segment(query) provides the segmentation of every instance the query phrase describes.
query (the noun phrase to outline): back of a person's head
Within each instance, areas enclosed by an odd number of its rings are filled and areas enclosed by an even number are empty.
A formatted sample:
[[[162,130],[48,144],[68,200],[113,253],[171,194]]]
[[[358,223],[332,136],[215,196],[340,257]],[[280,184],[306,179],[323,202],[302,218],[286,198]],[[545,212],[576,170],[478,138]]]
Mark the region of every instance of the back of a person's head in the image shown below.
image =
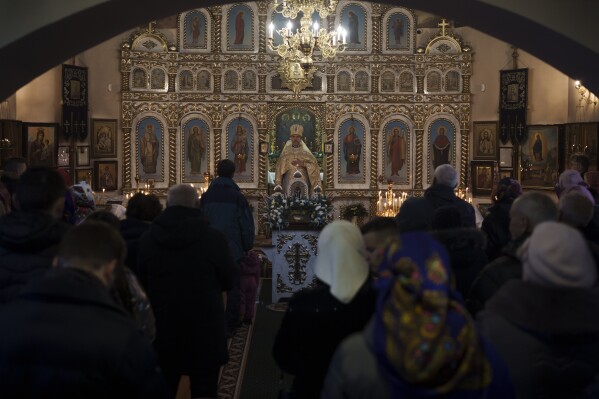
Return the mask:
[[[516,199],[512,205],[511,211],[520,215],[528,219],[530,231],[531,230],[540,223],[548,221],[557,221],[557,206],[551,197],[543,193],[534,191],[525,193]]]
[[[88,269],[94,271],[99,270],[105,263],[115,260],[119,262],[123,262],[126,254],[126,247],[123,239],[118,231],[107,223],[103,221],[97,221],[89,220],[69,230],[64,236],[59,247],[58,257],[63,260],[66,266]]]
[[[178,206],[193,208],[197,207],[199,199],[197,191],[191,186],[187,184],[180,184],[170,187],[167,194],[167,207]]]
[[[559,216],[559,221],[567,224],[575,228],[582,228],[588,225],[593,217],[594,209],[594,204],[589,199],[589,198],[582,193],[577,191],[573,191],[561,196],[558,204]]]
[[[456,207],[450,205],[440,207],[435,210],[432,217],[432,226],[431,226],[433,230],[439,230],[456,229],[461,227],[462,225],[461,217],[460,213]]]
[[[599,190],[599,171],[588,171],[584,176],[584,180],[590,187],[596,189],[594,190]]]
[[[218,176],[220,177],[233,178],[235,171],[235,166],[234,162],[228,159],[222,159],[217,163],[216,170]]]
[[[565,195],[576,192],[584,196],[595,205],[595,199],[593,195],[588,188],[582,185],[575,185],[566,188],[560,192],[560,198]]]
[[[9,177],[16,178],[20,177],[27,169],[27,163],[25,158],[20,157],[12,157],[7,159],[4,163],[3,170]]]
[[[103,222],[118,230],[120,229],[120,221],[118,217],[111,212],[106,210],[98,210],[89,214],[86,218],[83,223],[94,222]]]
[[[360,230],[363,235],[369,233],[373,232],[378,233],[391,234],[391,235],[400,233],[399,227],[395,219],[391,217],[376,217],[361,226]]]
[[[402,233],[417,231],[427,231],[431,229],[430,223],[431,219],[431,209],[424,198],[411,196],[407,198],[400,207],[399,213],[395,216],[395,220],[398,225],[401,232]]]
[[[459,175],[455,168],[449,164],[444,164],[437,167],[434,172],[434,184],[448,186],[452,188],[456,187],[458,183]]]
[[[130,198],[127,204],[126,216],[130,219],[134,219],[151,222],[162,212],[162,205],[157,197],[152,194],[137,193]]]
[[[586,154],[582,153],[576,153],[571,155],[569,160],[570,164],[568,168],[577,170],[582,176],[588,171],[590,163],[590,159]]]
[[[522,194],[522,189],[520,183],[516,180],[510,177],[507,177],[500,180],[492,196],[492,201],[497,204],[498,203],[505,203],[509,204],[511,203]]]
[[[16,197],[19,209],[26,211],[36,210],[41,211],[50,211],[59,199],[64,200],[66,190],[66,186],[63,179],[58,172],[49,168],[36,167],[28,170],[21,176],[17,185]]]
[[[558,182],[559,189],[563,190],[576,185],[579,185],[584,182],[580,172],[574,169],[568,169],[560,174]]]
[[[591,287],[597,284],[597,272],[596,265],[588,245],[582,234],[577,230],[563,223],[553,222],[544,222],[537,226],[528,240],[524,243],[519,251],[523,266],[523,280],[546,286],[561,287]]]

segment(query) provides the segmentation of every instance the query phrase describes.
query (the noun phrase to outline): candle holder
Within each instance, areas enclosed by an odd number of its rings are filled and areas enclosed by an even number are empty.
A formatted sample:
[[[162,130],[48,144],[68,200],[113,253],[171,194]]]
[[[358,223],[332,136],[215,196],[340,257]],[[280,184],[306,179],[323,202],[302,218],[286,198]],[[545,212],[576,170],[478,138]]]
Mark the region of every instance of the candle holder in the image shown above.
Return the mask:
[[[387,191],[384,193],[381,191],[379,191],[377,203],[377,210],[376,215],[380,217],[394,217],[398,214],[403,203],[407,199],[408,195],[406,192],[393,191],[393,182],[389,182]]]

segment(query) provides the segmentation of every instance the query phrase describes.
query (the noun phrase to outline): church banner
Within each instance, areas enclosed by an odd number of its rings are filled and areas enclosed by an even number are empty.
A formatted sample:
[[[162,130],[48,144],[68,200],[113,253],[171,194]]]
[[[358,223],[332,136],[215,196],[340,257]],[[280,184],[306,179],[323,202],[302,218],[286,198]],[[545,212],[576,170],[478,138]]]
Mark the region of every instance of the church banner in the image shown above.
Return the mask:
[[[510,70],[500,71],[500,109],[499,138],[504,145],[511,139],[512,143],[516,144],[526,140],[527,133],[526,122],[527,98],[528,91],[527,84],[528,69],[516,69]]]
[[[69,140],[72,135],[82,141],[87,137],[88,131],[88,69],[84,67],[80,67],[62,64],[62,128],[64,137]]]

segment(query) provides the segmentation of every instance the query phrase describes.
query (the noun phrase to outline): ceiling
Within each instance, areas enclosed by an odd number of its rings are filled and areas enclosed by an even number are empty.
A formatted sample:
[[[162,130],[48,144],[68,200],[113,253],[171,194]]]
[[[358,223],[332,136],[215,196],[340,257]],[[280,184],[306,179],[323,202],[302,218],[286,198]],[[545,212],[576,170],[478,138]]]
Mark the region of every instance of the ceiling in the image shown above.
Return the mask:
[[[0,0],[0,99],[5,99],[39,75],[70,58],[116,35],[140,25],[190,9],[224,4],[214,0],[60,0],[50,1],[28,0]],[[386,0],[386,3],[422,10],[454,20],[521,48],[550,64],[570,77],[581,80],[585,86],[595,93],[599,93],[599,42],[594,31],[599,18],[599,2],[591,0],[445,0]]]

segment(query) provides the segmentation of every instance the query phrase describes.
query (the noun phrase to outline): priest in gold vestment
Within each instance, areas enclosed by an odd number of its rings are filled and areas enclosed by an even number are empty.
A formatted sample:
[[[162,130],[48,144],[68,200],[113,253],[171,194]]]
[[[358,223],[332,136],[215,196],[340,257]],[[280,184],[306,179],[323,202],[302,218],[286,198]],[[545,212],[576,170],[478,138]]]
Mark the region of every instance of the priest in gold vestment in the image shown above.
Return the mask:
[[[308,184],[310,194],[321,189],[320,170],[317,160],[302,139],[303,135],[303,125],[295,124],[290,127],[290,138],[285,145],[277,161],[275,169],[275,191],[287,191],[284,186],[291,176],[295,176],[299,172]]]

